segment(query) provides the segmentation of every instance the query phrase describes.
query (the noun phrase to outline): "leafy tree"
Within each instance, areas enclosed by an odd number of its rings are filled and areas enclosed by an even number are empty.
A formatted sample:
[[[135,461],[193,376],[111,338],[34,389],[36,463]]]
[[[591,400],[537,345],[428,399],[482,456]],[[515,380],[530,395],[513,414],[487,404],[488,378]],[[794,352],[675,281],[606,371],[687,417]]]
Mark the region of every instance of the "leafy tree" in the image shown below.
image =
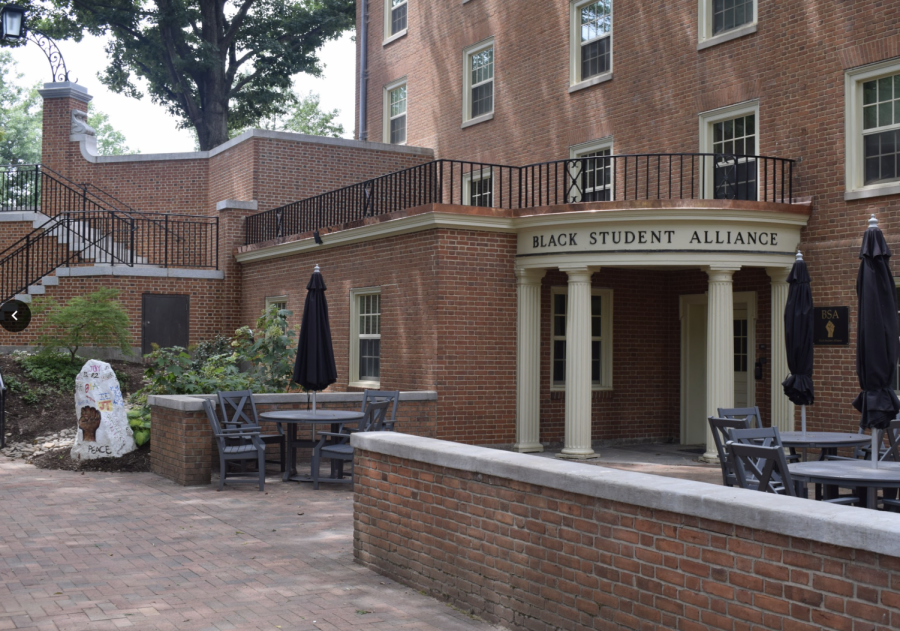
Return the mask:
[[[44,352],[52,353],[61,348],[68,350],[72,364],[76,361],[77,351],[83,346],[110,347],[119,348],[125,356],[131,354],[130,320],[121,305],[117,301],[119,291],[111,288],[102,288],[90,294],[72,298],[66,304],[61,306],[50,296],[37,301],[32,311],[37,314],[47,314],[39,330],[38,344]]]
[[[40,28],[52,36],[79,39],[84,31],[111,38],[107,50],[110,62],[101,80],[114,91],[138,98],[143,95],[133,80],[135,76],[146,79],[151,97],[179,119],[182,127],[195,129],[201,150],[208,150],[228,140],[230,130],[249,128],[265,118],[283,114],[290,101],[291,76],[301,72],[319,76],[322,68],[316,52],[326,42],[354,26],[355,0],[119,0],[57,0],[49,5],[37,0],[23,2],[38,19]]]
[[[257,320],[255,331],[246,326],[237,329],[232,343],[237,357],[251,364],[250,374],[254,390],[258,392],[285,392],[291,384],[296,351],[295,333],[288,323],[288,318],[293,312],[284,310],[273,304],[268,306]]]
[[[258,127],[270,130],[287,131],[318,136],[342,137],[345,132],[343,124],[333,122],[340,114],[340,110],[336,109],[329,111],[322,110],[319,95],[311,91],[306,95],[299,98],[292,93],[290,104],[284,116],[274,116],[259,123]],[[239,130],[232,134],[233,137],[246,130]]]
[[[30,88],[20,87],[23,75],[17,72],[16,65],[9,52],[0,51],[0,164],[35,164],[41,160],[42,114],[42,100],[37,92],[38,84]]]
[[[96,109],[93,104],[89,102],[87,111],[88,115],[87,123],[95,130],[97,137],[97,150],[100,155],[121,155],[138,153],[128,147],[126,138],[124,134],[113,127],[109,122],[109,116],[105,113]]]

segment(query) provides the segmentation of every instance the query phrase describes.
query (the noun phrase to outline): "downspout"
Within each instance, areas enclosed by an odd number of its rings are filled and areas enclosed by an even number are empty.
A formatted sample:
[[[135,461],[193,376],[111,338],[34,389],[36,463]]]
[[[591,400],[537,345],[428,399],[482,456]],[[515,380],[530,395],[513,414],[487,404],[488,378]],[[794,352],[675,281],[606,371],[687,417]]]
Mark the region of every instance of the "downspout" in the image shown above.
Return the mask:
[[[361,11],[360,40],[359,97],[359,115],[358,140],[367,141],[367,35],[368,27],[367,0],[360,0]]]

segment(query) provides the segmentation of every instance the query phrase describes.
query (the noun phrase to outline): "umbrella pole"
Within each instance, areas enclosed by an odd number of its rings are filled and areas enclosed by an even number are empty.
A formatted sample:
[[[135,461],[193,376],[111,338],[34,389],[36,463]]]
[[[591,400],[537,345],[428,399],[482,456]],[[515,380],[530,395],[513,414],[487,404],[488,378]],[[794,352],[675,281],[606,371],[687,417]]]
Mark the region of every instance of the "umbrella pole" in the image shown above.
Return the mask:
[[[314,415],[316,412],[316,394],[317,394],[315,390],[313,390],[312,393],[312,411]]]
[[[872,468],[878,468],[878,461],[879,455],[878,442],[877,438],[879,433],[877,429],[873,427],[871,430],[871,440]]]
[[[801,407],[801,419],[802,433],[805,438],[806,434],[806,406],[804,403]]]

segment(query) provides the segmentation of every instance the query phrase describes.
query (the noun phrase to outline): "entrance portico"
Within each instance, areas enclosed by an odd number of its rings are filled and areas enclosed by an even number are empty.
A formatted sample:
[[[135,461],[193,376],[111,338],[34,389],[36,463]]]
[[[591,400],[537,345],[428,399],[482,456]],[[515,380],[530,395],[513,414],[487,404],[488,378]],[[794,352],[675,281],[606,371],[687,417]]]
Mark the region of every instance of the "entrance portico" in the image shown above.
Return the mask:
[[[770,280],[770,350],[770,393],[759,393],[771,401],[771,422],[782,430],[793,428],[793,412],[779,385],[787,375],[782,316],[787,293],[786,277],[809,214],[808,206],[693,199],[681,206],[677,201],[654,207],[646,202],[603,203],[549,208],[547,213],[516,217],[518,298],[516,451],[541,451],[540,392],[548,387],[535,363],[541,364],[541,283],[551,269],[558,280],[564,271],[566,284],[553,292],[565,292],[565,380],[558,386],[551,374],[550,389],[564,389],[564,430],[562,458],[594,458],[592,446],[592,402],[602,390],[613,390],[619,397],[647,396],[633,388],[633,373],[641,371],[638,360],[605,389],[596,382],[596,331],[591,330],[599,315],[592,312],[591,288],[606,287],[604,280],[615,270],[644,270],[649,274],[685,272],[695,279],[697,271],[705,272],[706,326],[705,416],[689,422],[707,425],[704,417],[717,414],[717,408],[735,406],[735,362],[734,275],[741,270],[764,269]],[[643,358],[654,351],[640,337],[616,342],[616,352]],[[744,349],[745,370],[752,372],[756,348]],[[634,310],[635,305],[624,306],[619,299],[612,326],[621,325],[619,312]],[[711,435],[706,431],[706,458],[716,458]],[[657,308],[654,295],[647,295],[646,310]],[[607,419],[628,425],[629,418]],[[607,338],[605,352],[612,352]],[[553,356],[554,367],[561,363]]]

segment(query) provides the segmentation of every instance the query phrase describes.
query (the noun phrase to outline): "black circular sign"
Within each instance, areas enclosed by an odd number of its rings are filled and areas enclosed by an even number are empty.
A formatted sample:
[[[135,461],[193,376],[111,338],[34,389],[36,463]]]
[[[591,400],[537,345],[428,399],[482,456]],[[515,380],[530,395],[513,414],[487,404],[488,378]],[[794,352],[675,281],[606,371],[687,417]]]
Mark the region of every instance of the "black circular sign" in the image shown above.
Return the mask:
[[[0,326],[10,332],[16,333],[24,330],[29,324],[31,320],[31,312],[27,303],[17,300],[11,300],[0,306]]]

